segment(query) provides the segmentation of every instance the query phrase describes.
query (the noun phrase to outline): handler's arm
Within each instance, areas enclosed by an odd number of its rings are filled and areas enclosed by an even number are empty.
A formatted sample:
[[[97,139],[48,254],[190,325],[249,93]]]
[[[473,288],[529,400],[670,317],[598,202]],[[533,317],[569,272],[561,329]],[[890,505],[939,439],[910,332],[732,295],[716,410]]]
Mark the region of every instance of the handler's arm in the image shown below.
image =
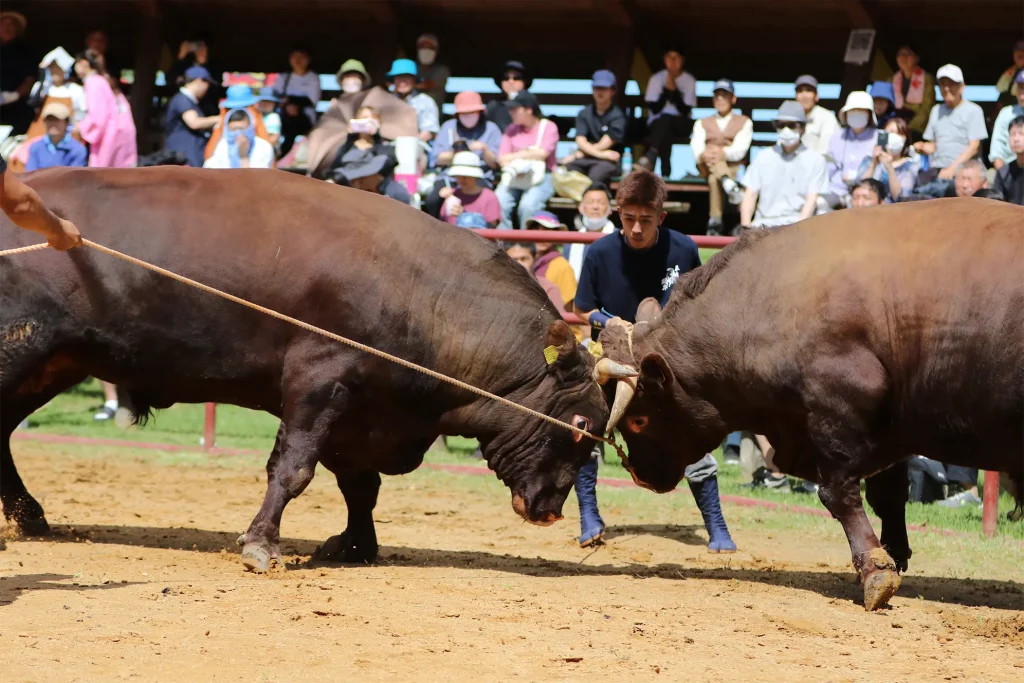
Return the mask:
[[[69,221],[58,217],[44,206],[38,194],[12,174],[5,172],[0,173],[0,206],[9,219],[21,228],[38,233],[46,237],[50,246],[61,251],[81,245],[81,237],[77,228]]]

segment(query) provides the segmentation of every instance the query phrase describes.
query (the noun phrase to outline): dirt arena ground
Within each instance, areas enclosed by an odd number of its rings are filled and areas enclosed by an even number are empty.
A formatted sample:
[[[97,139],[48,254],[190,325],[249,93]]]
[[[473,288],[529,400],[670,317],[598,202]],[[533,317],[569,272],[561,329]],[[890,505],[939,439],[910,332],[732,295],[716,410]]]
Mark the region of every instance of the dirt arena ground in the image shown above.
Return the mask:
[[[566,521],[547,529],[525,526],[511,513],[507,491],[494,479],[422,469],[406,477],[385,479],[376,516],[382,552],[377,566],[322,565],[310,559],[318,543],[343,528],[344,507],[331,476],[321,471],[308,490],[285,511],[283,532],[287,564],[263,576],[243,573],[234,540],[254,515],[265,489],[261,459],[161,454],[19,442],[14,450],[22,475],[58,532],[53,539],[10,540],[0,559],[0,679],[7,681],[145,680],[149,681],[534,680],[1013,681],[1024,681],[1024,548],[1017,542],[914,533],[912,567],[890,609],[869,615],[860,606],[840,526],[831,520],[732,505],[724,508],[742,552],[732,556],[707,555],[698,513],[688,493],[658,497],[635,489],[600,489],[606,520],[614,526],[607,545],[593,552],[575,547],[576,505],[566,504]]]

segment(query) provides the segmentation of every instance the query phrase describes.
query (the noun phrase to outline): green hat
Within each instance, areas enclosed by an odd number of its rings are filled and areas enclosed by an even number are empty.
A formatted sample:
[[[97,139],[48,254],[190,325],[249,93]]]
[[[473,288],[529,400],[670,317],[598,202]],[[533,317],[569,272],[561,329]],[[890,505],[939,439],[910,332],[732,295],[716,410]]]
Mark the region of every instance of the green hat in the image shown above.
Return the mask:
[[[352,73],[352,72],[360,74],[363,78],[364,82],[364,87],[369,86],[371,79],[364,65],[361,61],[354,59],[349,59],[342,64],[335,77],[340,81],[344,73]]]

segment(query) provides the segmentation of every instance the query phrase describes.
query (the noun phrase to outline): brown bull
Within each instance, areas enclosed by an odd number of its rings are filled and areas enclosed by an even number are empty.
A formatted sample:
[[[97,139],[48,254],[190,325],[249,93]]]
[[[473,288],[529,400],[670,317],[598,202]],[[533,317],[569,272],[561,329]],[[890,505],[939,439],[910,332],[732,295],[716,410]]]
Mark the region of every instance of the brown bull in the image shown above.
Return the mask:
[[[944,462],[1017,474],[1024,472],[1024,207],[967,197],[839,212],[779,229],[749,233],[679,281],[663,313],[643,304],[634,329],[613,325],[601,337],[608,356],[639,367],[639,380],[620,380],[608,427],[617,424],[629,447],[629,468],[637,482],[661,493],[677,486],[685,467],[715,448],[727,433],[742,428],[766,435],[776,450],[774,462],[782,471],[820,483],[821,502],[844,525],[869,610],[885,603],[896,590],[911,553],[905,529],[904,507],[907,497],[906,458],[919,453]],[[859,480],[868,477],[867,500],[883,520],[881,546],[862,507]]]
[[[64,390],[91,375],[117,384],[127,392],[139,414],[181,402],[221,402],[267,411],[282,419],[268,467],[268,487],[264,504],[241,540],[246,566],[264,570],[276,556],[283,507],[308,485],[319,462],[335,475],[348,507],[348,528],[324,547],[326,558],[372,562],[378,550],[372,517],[382,474],[412,472],[438,434],[460,434],[480,439],[488,464],[511,490],[514,510],[528,521],[545,525],[560,518],[561,506],[592,445],[568,431],[444,383],[93,250],[82,248],[63,253],[47,250],[0,259],[0,402],[3,408],[0,492],[5,516],[31,534],[48,530],[42,508],[25,489],[12,460],[9,438],[17,423]],[[599,432],[606,422],[607,407],[594,377],[608,378],[609,363],[594,365],[533,278],[495,246],[468,231],[449,226],[390,199],[274,171],[214,171],[165,167],[135,170],[55,169],[30,175],[27,181],[54,210],[69,216],[92,240],[490,391],[584,429]],[[3,249],[40,241],[1,218]]]

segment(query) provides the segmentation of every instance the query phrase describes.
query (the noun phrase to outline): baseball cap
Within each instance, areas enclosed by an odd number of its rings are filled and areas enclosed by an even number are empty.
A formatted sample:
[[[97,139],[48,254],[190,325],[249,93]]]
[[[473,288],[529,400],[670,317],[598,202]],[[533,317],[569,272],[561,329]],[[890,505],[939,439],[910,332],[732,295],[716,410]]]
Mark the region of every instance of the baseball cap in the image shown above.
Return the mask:
[[[616,79],[614,73],[608,70],[598,70],[593,73],[592,78],[592,87],[613,88],[616,86]]]
[[[525,107],[531,108],[535,113],[540,113],[539,104],[535,96],[528,91],[520,91],[515,98],[507,101],[506,105],[508,108]]]
[[[714,82],[713,88],[713,92],[721,90],[728,92],[731,94],[735,94],[735,89],[733,80],[728,79],[720,79]]]
[[[560,221],[553,213],[546,211],[542,211],[535,214],[527,220],[525,225],[526,229],[551,229],[566,230],[567,226]]]
[[[439,45],[438,37],[434,34],[428,33],[424,33],[416,40],[416,47],[427,46],[433,47],[436,51]]]
[[[184,75],[187,83],[195,80],[200,79],[213,83],[214,80],[209,71],[205,67],[198,65],[194,65],[186,70]]]
[[[806,115],[802,106],[794,100],[788,100],[783,102],[779,108],[774,120],[779,121],[785,121],[806,123]]]
[[[798,88],[802,86],[808,86],[814,88],[816,91],[818,88],[818,80],[814,76],[807,74],[798,77],[795,82],[795,87]]]
[[[958,66],[951,64],[946,64],[937,71],[936,80],[946,78],[958,83],[964,83],[963,71]]]
[[[49,103],[42,109],[41,118],[54,117],[63,120],[68,120],[71,116],[71,111],[69,107],[63,103],[54,101]]]

